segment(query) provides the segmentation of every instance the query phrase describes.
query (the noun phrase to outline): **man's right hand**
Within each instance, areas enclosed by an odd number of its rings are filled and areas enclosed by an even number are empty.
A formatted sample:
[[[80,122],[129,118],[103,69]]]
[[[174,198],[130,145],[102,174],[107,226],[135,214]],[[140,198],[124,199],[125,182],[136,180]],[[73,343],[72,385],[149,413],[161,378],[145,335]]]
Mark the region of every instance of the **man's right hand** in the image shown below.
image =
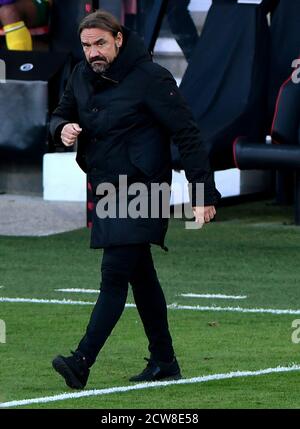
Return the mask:
[[[61,139],[64,145],[68,147],[74,145],[77,139],[77,138],[82,131],[82,128],[80,128],[79,124],[75,123],[67,123],[63,128],[61,132]]]

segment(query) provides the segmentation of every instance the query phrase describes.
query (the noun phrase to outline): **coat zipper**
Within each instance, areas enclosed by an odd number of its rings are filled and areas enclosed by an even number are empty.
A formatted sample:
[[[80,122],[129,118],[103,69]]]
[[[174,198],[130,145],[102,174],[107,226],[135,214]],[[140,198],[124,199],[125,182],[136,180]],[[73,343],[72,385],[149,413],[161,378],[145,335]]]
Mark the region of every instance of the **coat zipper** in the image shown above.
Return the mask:
[[[103,75],[101,75],[101,79],[102,78],[111,82],[117,84],[120,82],[115,80],[114,80]]]

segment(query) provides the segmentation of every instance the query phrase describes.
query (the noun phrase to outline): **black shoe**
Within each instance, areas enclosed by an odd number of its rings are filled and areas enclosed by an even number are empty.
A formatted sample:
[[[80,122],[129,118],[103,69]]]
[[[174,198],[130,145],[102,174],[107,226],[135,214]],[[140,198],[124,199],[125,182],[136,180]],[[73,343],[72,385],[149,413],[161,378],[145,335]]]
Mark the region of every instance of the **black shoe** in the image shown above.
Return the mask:
[[[139,374],[130,378],[129,381],[140,382],[148,381],[169,380],[177,380],[181,378],[181,374],[179,366],[175,357],[172,362],[168,363],[159,361],[156,361],[152,358],[148,359],[144,358],[148,363],[145,369]]]
[[[64,378],[66,383],[70,388],[77,389],[83,389],[87,382],[89,375],[89,371],[84,355],[78,351],[72,352],[71,350],[72,356],[66,357],[59,355],[53,359],[52,364],[53,368]]]

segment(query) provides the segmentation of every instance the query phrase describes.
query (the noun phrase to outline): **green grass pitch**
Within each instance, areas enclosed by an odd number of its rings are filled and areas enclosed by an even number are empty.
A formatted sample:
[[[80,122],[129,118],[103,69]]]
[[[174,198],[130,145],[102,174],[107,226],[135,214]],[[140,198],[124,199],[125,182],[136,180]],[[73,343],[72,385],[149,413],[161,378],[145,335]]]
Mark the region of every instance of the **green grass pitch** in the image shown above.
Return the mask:
[[[300,309],[299,281],[300,277],[300,228],[292,225],[292,209],[288,207],[275,207],[268,201],[219,208],[216,221],[197,231],[185,230],[183,220],[171,220],[166,242],[170,252],[164,252],[156,246],[152,247],[157,270],[168,304],[273,309]],[[300,319],[300,315],[281,314],[179,310],[169,309],[169,320],[175,348],[184,378],[188,378],[239,371],[252,371],[300,363],[300,345],[292,342],[292,320]],[[67,354],[74,348],[84,332],[92,306],[0,302],[0,318],[6,323],[6,343],[0,343],[0,402],[46,397],[71,391],[51,368],[51,360],[58,353]],[[101,251],[89,250],[89,231],[85,229],[73,232],[38,238],[0,237],[0,292],[0,297],[96,301],[96,295],[58,292],[58,288],[82,288],[99,289]],[[299,408],[300,371],[221,380],[183,385],[177,385],[28,405],[22,408],[146,408],[151,409],[162,408],[195,409],[210,408]],[[93,367],[86,390],[131,385],[127,379],[144,367],[143,357],[148,356],[146,339],[135,308],[126,308],[120,320]],[[245,295],[246,299],[240,300],[195,298],[182,297],[182,293]],[[134,302],[130,292],[128,302]]]

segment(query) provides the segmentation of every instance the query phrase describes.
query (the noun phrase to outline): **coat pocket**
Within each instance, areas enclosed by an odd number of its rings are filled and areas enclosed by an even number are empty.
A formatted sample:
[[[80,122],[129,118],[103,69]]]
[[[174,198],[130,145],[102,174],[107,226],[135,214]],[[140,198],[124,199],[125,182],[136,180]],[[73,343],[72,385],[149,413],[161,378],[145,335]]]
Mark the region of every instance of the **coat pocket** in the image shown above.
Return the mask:
[[[166,143],[159,137],[154,139],[148,139],[143,137],[139,139],[135,138],[131,139],[128,145],[128,154],[130,162],[138,169],[144,174],[148,177],[155,177],[167,164],[169,159],[167,147]]]

